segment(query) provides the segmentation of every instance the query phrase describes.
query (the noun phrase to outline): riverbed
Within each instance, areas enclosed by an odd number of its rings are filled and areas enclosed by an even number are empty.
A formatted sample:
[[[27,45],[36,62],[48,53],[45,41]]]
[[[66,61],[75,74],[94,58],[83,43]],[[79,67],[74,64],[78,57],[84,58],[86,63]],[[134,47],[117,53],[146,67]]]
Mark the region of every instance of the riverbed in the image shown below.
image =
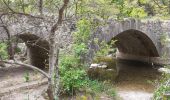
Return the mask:
[[[155,91],[155,86],[154,82],[160,78],[161,74],[161,73],[158,72],[156,66],[153,66],[155,65],[140,62],[128,61],[121,61],[123,60],[119,61],[118,62],[117,66],[119,67],[119,74],[116,80],[116,88],[118,92],[118,94],[122,100],[151,100],[151,99],[153,95],[154,89]]]

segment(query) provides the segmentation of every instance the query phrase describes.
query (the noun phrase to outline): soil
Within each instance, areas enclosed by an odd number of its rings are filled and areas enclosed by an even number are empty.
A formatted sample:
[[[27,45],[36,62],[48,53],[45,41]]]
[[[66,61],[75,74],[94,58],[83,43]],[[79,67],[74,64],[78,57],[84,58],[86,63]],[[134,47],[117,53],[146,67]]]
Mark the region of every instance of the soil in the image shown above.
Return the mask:
[[[19,66],[17,67],[12,67],[4,68],[0,68],[0,100],[44,100],[41,94],[42,94],[45,89],[46,91],[47,86],[47,84],[46,86],[47,80],[42,75],[35,71],[28,68],[22,67],[23,66]],[[27,81],[26,78],[26,77],[29,77]],[[26,73],[29,73],[27,76]]]

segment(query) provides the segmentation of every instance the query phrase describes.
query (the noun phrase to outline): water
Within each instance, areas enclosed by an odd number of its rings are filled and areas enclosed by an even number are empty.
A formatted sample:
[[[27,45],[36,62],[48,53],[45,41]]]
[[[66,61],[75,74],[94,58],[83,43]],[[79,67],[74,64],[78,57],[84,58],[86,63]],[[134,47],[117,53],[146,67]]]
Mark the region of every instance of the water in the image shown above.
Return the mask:
[[[117,66],[121,69],[119,69],[119,76],[117,78],[116,82],[116,86],[118,91],[118,95],[124,100],[150,100],[152,98],[155,87],[153,83],[151,83],[155,81],[155,80],[159,78],[160,74],[155,68],[156,67],[149,64],[139,62],[129,61],[125,61],[121,60],[121,62],[120,60]]]

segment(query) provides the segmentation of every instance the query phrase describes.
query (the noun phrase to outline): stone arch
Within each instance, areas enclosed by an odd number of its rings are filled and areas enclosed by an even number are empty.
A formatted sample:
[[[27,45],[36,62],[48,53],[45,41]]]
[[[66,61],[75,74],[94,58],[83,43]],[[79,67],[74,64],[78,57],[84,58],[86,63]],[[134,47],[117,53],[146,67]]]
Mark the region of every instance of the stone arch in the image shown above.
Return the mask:
[[[35,66],[41,69],[44,69],[46,65],[48,62],[49,55],[48,57],[49,51],[49,42],[45,40],[34,34],[28,33],[24,33],[26,34],[21,34],[17,36],[24,41],[27,47],[27,51],[28,55],[27,53],[28,59],[30,64]]]
[[[148,35],[140,31],[132,29],[130,29],[125,31],[124,31],[118,34],[111,39],[117,40],[117,42],[115,44],[118,49],[120,53],[131,55],[137,56],[148,57],[159,57],[159,54],[157,49],[155,45],[151,39],[147,36]]]

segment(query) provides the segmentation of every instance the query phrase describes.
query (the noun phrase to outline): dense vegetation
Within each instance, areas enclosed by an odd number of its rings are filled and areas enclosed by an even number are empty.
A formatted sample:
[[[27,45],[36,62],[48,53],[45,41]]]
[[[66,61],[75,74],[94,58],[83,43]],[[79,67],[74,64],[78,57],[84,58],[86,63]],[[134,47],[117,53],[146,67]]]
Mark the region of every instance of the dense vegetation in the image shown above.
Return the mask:
[[[116,92],[114,89],[114,88],[109,81],[102,82],[95,80],[91,80],[86,73],[89,65],[88,64],[84,62],[86,53],[87,55],[88,49],[87,44],[88,44],[90,36],[91,33],[92,35],[91,27],[89,27],[93,25],[92,22],[86,19],[81,19],[81,20],[77,22],[77,30],[73,33],[74,39],[74,43],[71,48],[72,48],[68,54],[62,54],[61,52],[60,59],[60,67],[61,83],[61,87],[62,93],[73,94],[74,94],[77,92],[85,92],[86,94],[94,94],[96,95],[95,98],[99,97],[97,95],[101,93],[105,93],[114,98],[115,98],[116,94]],[[95,95],[91,95],[93,96]],[[106,52],[106,49],[105,50]]]

